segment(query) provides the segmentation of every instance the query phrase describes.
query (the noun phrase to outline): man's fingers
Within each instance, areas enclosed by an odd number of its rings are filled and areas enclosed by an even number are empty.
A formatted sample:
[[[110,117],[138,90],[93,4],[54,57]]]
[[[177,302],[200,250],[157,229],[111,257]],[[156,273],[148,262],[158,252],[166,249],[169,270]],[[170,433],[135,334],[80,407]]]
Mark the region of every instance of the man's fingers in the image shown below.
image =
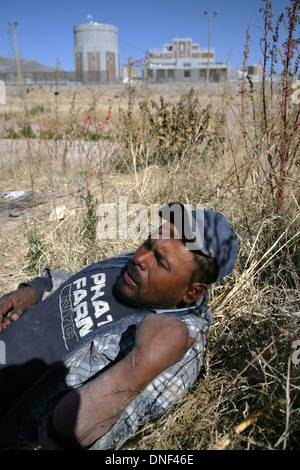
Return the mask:
[[[11,301],[8,300],[10,299],[1,298],[0,303],[0,333],[5,330],[8,325],[10,324],[10,320],[7,319],[6,316],[9,311],[12,307],[12,305]]]
[[[1,316],[0,314],[0,333],[6,329],[6,327],[10,324],[10,320],[9,319],[5,317],[3,318],[2,314]]]
[[[0,302],[0,316],[1,314],[3,315],[7,314],[13,307],[13,304],[11,300],[9,299],[1,299]]]
[[[19,319],[23,312],[22,309],[16,309],[12,311],[10,315],[11,320],[15,322],[16,321]]]
[[[35,289],[30,286],[25,286],[27,287],[22,287],[10,293],[5,295],[0,298],[0,332],[2,332],[10,323],[19,320],[23,313],[36,304],[37,300],[37,293]]]
[[[23,309],[21,308],[12,308],[14,307],[12,302],[8,300],[9,301],[4,302],[0,307],[0,320],[4,321],[7,320],[7,316],[8,314],[12,321],[14,321],[18,320],[23,313]],[[6,323],[9,324],[9,321]]]
[[[14,307],[13,302],[9,299],[3,299],[0,304],[0,333],[5,330],[8,325],[10,325],[11,321],[15,322],[16,321],[18,320],[23,313],[23,309],[21,308],[12,308]]]

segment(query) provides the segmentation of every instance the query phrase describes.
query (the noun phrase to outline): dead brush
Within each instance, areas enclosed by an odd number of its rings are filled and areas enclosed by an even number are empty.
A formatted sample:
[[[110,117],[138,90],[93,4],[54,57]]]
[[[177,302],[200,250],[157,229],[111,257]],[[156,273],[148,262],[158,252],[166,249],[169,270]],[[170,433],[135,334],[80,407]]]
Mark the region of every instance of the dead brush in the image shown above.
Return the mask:
[[[265,9],[261,9],[264,23],[263,36],[261,40],[261,48],[263,52],[263,66],[261,86],[255,87],[248,76],[248,88],[246,81],[246,70],[250,36],[248,27],[241,91],[241,107],[240,120],[244,141],[244,147],[250,172],[251,181],[259,185],[264,193],[269,192],[272,202],[274,214],[279,215],[278,224],[281,216],[285,217],[289,210],[290,206],[299,200],[299,188],[297,184],[297,178],[299,159],[299,137],[300,121],[299,106],[293,102],[292,96],[293,92],[292,86],[294,79],[297,75],[300,57],[298,46],[300,42],[297,32],[297,25],[299,21],[300,9],[299,0],[291,1],[290,7],[286,8],[286,12],[281,14],[273,29],[272,1],[265,0]],[[279,27],[283,21],[286,31],[285,41],[280,42]],[[270,73],[270,79],[267,80],[268,69]],[[250,119],[246,114],[247,109],[249,111]],[[282,69],[278,71],[280,61]],[[243,194],[241,198],[243,203]]]
[[[120,132],[125,150],[118,158],[115,169],[132,171],[137,182],[138,177],[137,173],[140,169],[144,170],[150,166],[164,166],[176,163],[182,164],[187,160],[186,155],[188,155],[188,161],[192,161],[199,146],[208,140],[208,128],[210,120],[210,109],[201,107],[197,94],[192,88],[187,94],[182,96],[178,103],[168,102],[161,96],[159,105],[153,100],[145,99],[139,102],[136,112],[133,112],[133,104],[128,105],[128,111],[120,110]]]

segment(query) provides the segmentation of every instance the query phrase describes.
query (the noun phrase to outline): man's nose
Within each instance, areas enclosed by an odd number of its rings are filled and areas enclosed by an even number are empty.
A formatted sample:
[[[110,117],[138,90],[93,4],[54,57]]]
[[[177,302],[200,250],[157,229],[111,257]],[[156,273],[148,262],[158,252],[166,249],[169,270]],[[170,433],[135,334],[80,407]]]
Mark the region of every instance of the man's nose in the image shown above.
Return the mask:
[[[154,256],[152,251],[144,249],[145,248],[141,248],[137,250],[133,258],[133,263],[141,268],[143,271],[147,269],[153,257]]]

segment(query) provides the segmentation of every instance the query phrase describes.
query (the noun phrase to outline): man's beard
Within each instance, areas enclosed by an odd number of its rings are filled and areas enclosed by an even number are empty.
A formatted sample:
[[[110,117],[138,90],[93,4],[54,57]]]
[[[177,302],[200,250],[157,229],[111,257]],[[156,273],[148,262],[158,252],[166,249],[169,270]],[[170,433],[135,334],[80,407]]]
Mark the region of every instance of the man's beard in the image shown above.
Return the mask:
[[[138,271],[130,262],[122,268],[121,272],[116,281],[113,287],[113,293],[117,300],[122,303],[130,307],[153,310],[154,309],[171,308],[169,303],[164,299],[154,299],[146,298],[144,294],[141,292],[142,286],[142,281]],[[133,290],[129,287],[124,279],[124,275],[127,270],[134,281],[137,285]]]

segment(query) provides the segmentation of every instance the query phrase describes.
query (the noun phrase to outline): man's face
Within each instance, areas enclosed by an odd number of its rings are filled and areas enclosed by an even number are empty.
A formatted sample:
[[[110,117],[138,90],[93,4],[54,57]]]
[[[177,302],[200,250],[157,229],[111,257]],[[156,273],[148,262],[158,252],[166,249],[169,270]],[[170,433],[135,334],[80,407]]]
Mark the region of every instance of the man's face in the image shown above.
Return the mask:
[[[180,239],[174,238],[174,226],[171,224],[164,224],[158,231],[150,237],[138,248],[133,257],[123,269],[115,284],[115,292],[117,297],[123,302],[134,307],[147,308],[161,308],[174,309],[178,307],[188,289],[195,270],[194,258],[192,253],[186,249]],[[171,238],[166,238],[167,234],[171,234]]]

